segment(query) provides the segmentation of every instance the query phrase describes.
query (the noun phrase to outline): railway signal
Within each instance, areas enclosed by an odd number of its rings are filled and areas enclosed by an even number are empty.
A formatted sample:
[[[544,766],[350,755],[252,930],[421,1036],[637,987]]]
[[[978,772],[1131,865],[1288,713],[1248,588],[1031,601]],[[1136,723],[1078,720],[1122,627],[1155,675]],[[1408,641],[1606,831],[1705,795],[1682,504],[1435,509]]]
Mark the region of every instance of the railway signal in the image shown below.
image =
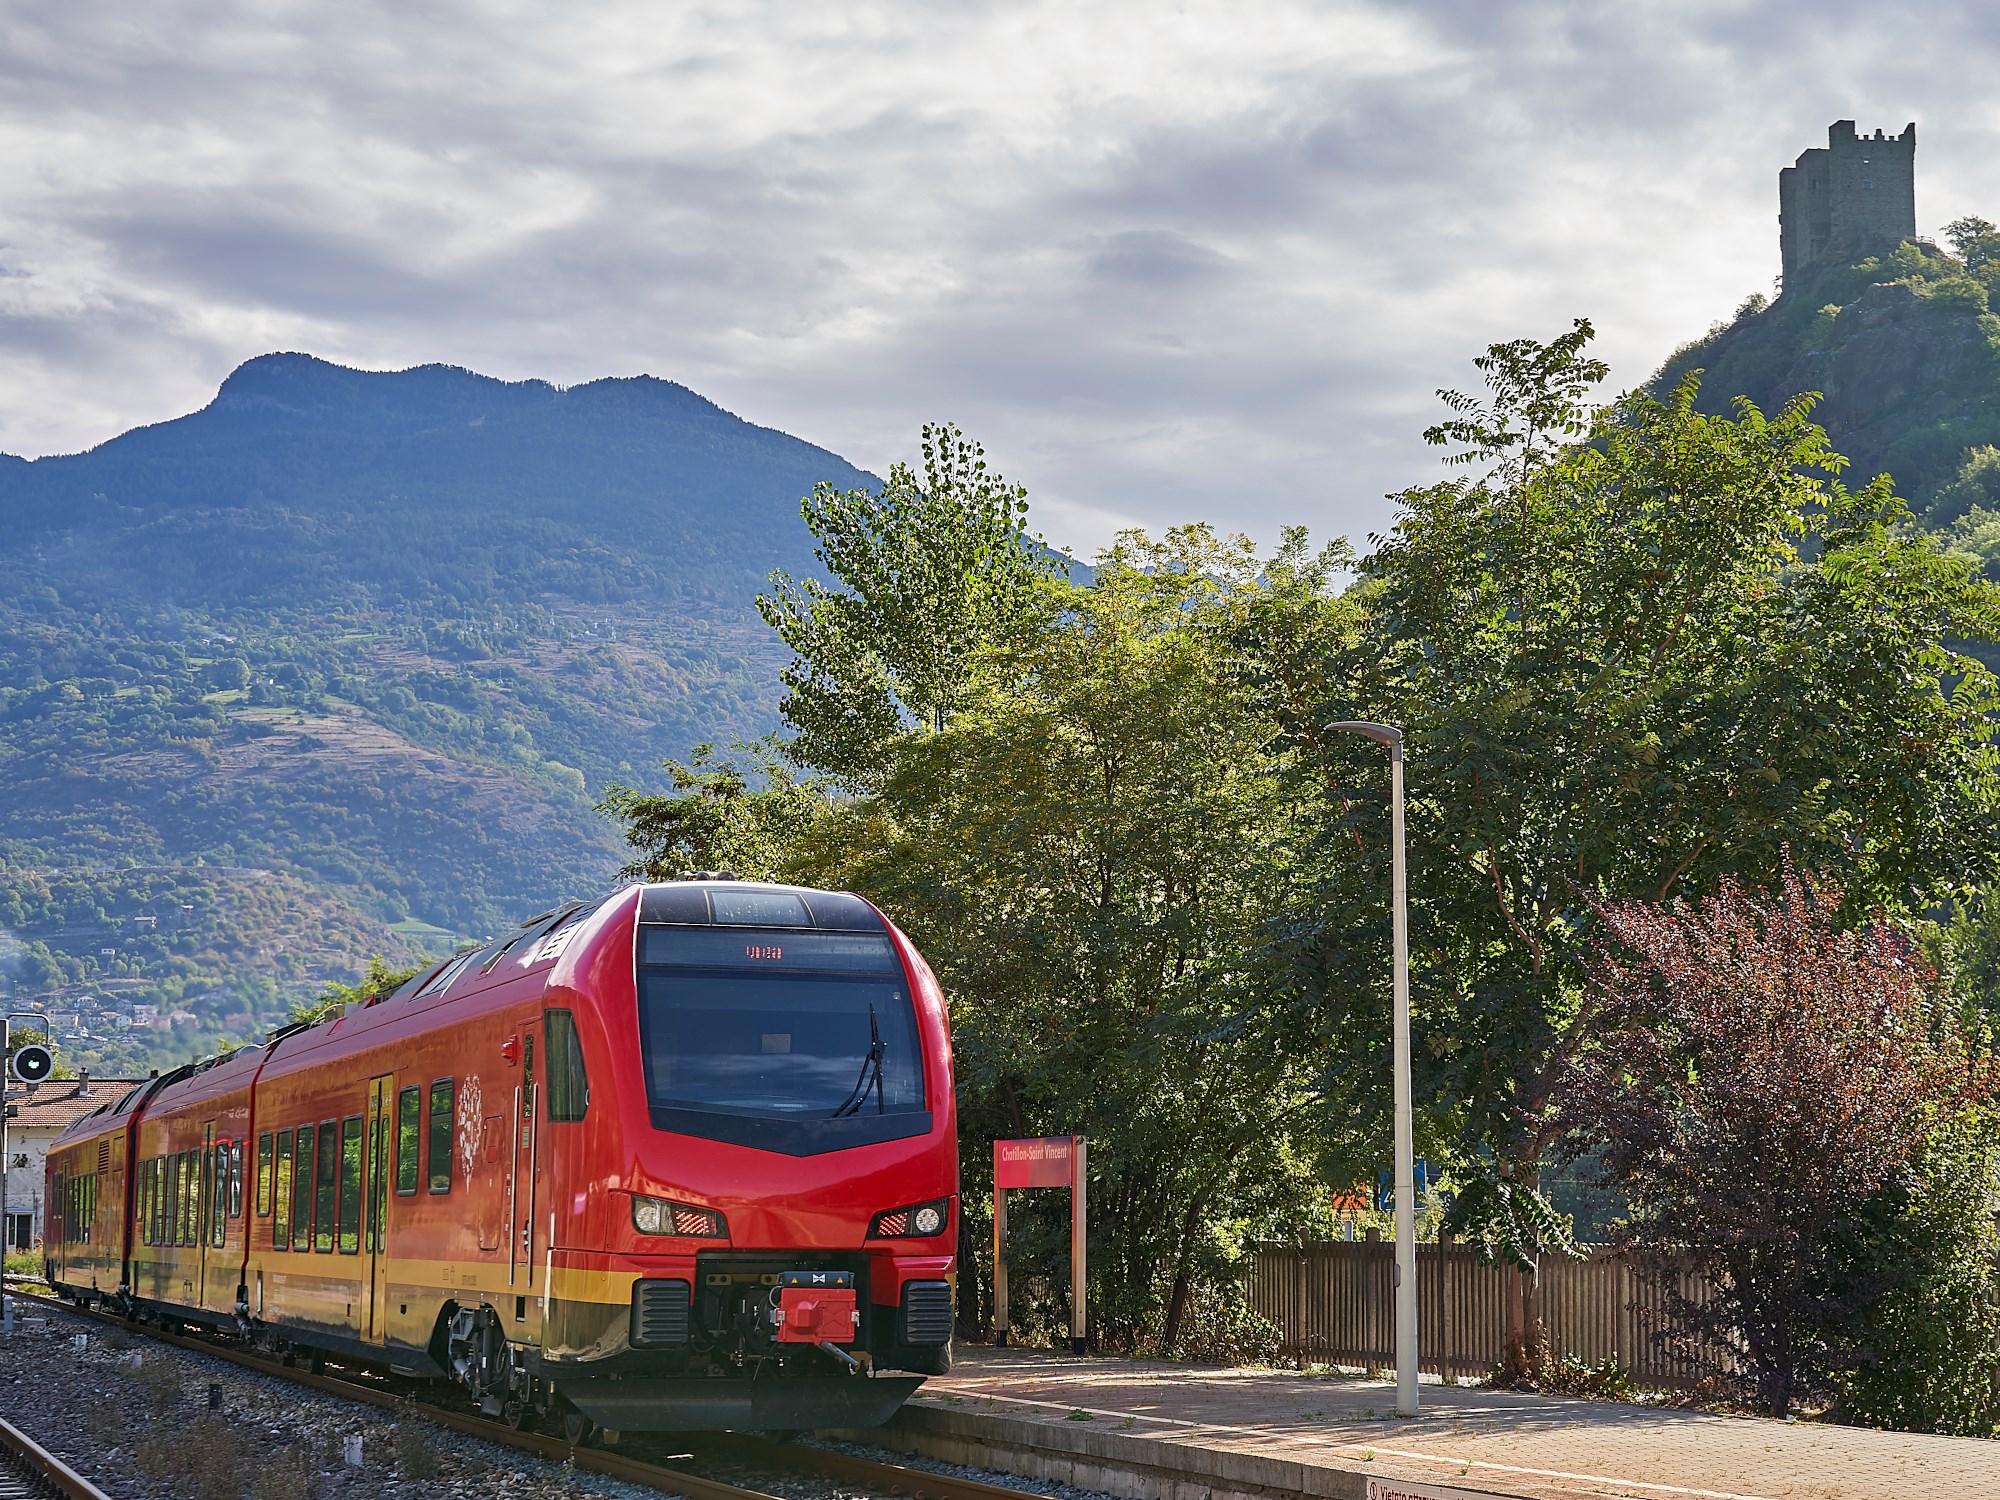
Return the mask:
[[[54,1075],[54,1058],[49,1048],[38,1043],[30,1043],[15,1049],[9,1060],[10,1073],[16,1081],[28,1084],[38,1084],[46,1081]]]

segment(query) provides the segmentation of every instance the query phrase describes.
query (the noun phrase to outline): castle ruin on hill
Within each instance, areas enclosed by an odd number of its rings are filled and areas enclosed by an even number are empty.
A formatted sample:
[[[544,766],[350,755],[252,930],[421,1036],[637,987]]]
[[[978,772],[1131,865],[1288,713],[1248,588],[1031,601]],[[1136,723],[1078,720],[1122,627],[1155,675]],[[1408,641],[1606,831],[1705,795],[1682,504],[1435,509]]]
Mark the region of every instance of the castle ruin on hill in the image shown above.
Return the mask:
[[[1793,166],[1781,170],[1779,185],[1782,265],[1786,283],[1829,251],[1856,250],[1915,237],[1914,184],[1915,123],[1911,122],[1899,136],[1887,137],[1879,128],[1872,137],[1857,135],[1854,121],[1842,120],[1830,125],[1828,147],[1805,150]]]

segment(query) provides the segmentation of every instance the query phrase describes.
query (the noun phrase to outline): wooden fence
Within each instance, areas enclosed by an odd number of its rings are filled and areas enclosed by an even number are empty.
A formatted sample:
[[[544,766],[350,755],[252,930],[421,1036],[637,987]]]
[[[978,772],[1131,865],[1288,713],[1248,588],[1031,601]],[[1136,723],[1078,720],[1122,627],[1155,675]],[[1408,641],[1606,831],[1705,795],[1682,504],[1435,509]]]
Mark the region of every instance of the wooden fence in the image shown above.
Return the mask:
[[[1539,1282],[1541,1316],[1554,1352],[1593,1364],[1613,1362],[1642,1385],[1684,1387],[1714,1369],[1712,1363],[1689,1356],[1690,1340],[1672,1336],[1663,1294],[1670,1281],[1696,1302],[1707,1293],[1701,1278],[1668,1268],[1648,1267],[1595,1248],[1582,1260],[1553,1255],[1543,1258]],[[1253,1256],[1247,1278],[1250,1307],[1281,1329],[1285,1353],[1300,1360],[1376,1370],[1394,1368],[1393,1244],[1361,1241],[1260,1248]],[[1502,1362],[1509,1274],[1505,1267],[1484,1265],[1466,1245],[1418,1245],[1419,1365],[1424,1372],[1452,1378],[1486,1377]]]

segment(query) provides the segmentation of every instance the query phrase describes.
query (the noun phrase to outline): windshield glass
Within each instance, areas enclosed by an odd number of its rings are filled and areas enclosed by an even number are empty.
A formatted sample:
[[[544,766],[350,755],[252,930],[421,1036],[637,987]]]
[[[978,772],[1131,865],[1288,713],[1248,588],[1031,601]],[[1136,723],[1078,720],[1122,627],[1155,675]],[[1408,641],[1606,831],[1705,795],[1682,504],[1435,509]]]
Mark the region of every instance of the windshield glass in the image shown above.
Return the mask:
[[[915,1014],[904,974],[885,934],[654,927],[642,930],[639,978],[640,1024],[650,1102],[655,1110],[698,1111],[780,1120],[853,1119],[921,1111],[925,1105]]]

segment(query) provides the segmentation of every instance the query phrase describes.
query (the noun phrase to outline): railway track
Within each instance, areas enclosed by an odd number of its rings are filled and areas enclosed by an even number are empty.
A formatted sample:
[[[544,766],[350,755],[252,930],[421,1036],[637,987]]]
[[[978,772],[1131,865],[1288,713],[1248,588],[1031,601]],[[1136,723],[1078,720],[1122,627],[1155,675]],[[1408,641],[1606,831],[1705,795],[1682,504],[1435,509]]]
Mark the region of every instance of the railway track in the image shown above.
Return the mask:
[[[576,1446],[564,1439],[451,1410],[398,1393],[372,1381],[301,1370],[219,1340],[173,1333],[99,1311],[81,1309],[54,1296],[8,1287],[9,1295],[170,1345],[206,1354],[262,1374],[376,1408],[389,1410],[558,1463],[699,1500],[786,1500],[782,1497],[606,1448]],[[822,1449],[784,1445],[733,1434],[710,1448],[718,1459],[747,1468],[767,1470],[921,1500],[1019,1500],[1032,1492]],[[71,1474],[82,1489],[22,1490],[21,1495],[66,1495],[81,1500],[108,1500],[99,1489]],[[4,1472],[0,1472],[0,1500],[13,1500]]]
[[[8,1422],[0,1418],[0,1500],[110,1500],[104,1492]]]

